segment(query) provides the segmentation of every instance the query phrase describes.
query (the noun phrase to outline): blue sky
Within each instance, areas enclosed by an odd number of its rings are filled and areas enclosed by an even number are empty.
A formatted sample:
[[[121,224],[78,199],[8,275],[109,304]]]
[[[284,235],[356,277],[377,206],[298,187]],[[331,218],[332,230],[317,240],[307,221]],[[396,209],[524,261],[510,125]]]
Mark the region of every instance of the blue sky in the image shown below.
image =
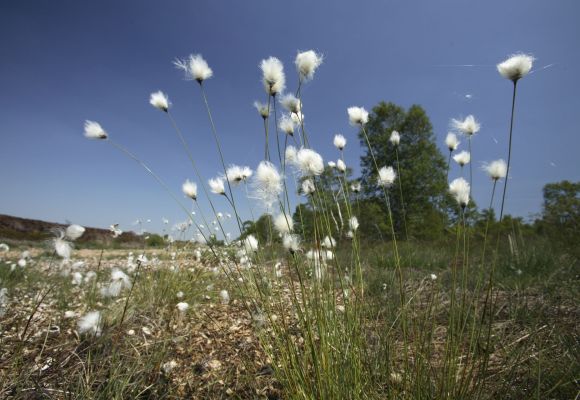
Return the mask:
[[[580,136],[574,121],[580,107],[579,87],[580,38],[580,3],[576,1],[293,1],[153,1],[145,0],[88,2],[75,0],[33,1],[22,0],[0,4],[0,183],[0,213],[60,222],[67,220],[89,226],[105,227],[116,222],[124,229],[137,229],[130,224],[138,218],[153,220],[148,229],[161,231],[163,216],[173,223],[184,219],[182,212],[162,189],[136,164],[106,144],[88,141],[81,136],[84,119],[98,120],[114,139],[146,161],[181,198],[180,183],[193,176],[186,156],[165,116],[147,103],[150,92],[163,89],[174,103],[173,114],[185,133],[204,177],[214,177],[221,169],[197,85],[183,80],[182,74],[171,65],[174,58],[201,52],[215,73],[206,86],[227,162],[256,166],[262,155],[263,126],[251,103],[265,98],[258,67],[259,60],[273,55],[284,61],[290,91],[297,87],[293,63],[297,50],[313,49],[324,54],[325,62],[303,91],[306,120],[312,146],[328,160],[338,158],[331,139],[336,132],[347,136],[346,163],[358,172],[360,152],[355,129],[349,126],[345,108],[355,104],[369,109],[383,99],[406,107],[418,103],[427,110],[441,149],[450,119],[473,114],[482,122],[482,131],[474,138],[475,198],[480,205],[487,204],[491,186],[480,168],[481,163],[506,156],[511,84],[496,73],[495,64],[515,51],[534,53],[536,70],[519,84],[510,188],[506,212],[526,217],[541,210],[543,184],[566,179],[580,181]],[[229,211],[224,203],[218,202],[218,210]]]

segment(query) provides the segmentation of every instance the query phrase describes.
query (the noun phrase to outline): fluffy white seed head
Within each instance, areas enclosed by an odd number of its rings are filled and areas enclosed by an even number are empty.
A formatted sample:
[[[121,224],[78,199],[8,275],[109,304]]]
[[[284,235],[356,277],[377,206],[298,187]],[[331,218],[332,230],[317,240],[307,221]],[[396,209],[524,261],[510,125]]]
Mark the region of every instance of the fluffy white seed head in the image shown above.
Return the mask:
[[[189,304],[186,302],[178,302],[176,306],[179,311],[183,313],[187,311],[189,307]]]
[[[342,159],[338,159],[336,163],[336,167],[339,171],[345,173],[347,168],[346,165]]]
[[[310,51],[298,52],[296,57],[295,62],[300,78],[300,80],[304,81],[312,79],[316,70],[321,64],[323,61],[323,56],[319,54],[312,50],[308,50]]]
[[[254,103],[254,107],[255,107],[262,118],[264,119],[268,118],[269,114],[269,112],[268,105],[258,101],[255,101]]]
[[[336,240],[333,238],[329,236],[326,236],[322,242],[321,245],[322,247],[327,249],[331,249],[336,247]]]
[[[351,184],[351,190],[355,193],[359,193],[361,190],[361,183],[359,182],[355,182]]]
[[[454,161],[462,167],[469,163],[470,161],[470,154],[469,152],[464,150],[453,156]]]
[[[451,126],[468,137],[473,135],[479,131],[481,127],[480,123],[477,121],[473,115],[468,115],[464,120],[452,119],[451,122]]]
[[[282,190],[282,178],[274,164],[268,161],[262,161],[258,166],[255,173],[253,182],[257,197],[268,207],[275,201]]]
[[[64,259],[70,259],[70,258],[72,251],[72,244],[64,239],[63,237],[58,237],[54,239],[53,240],[53,246],[55,251],[58,255]]]
[[[230,298],[229,294],[227,290],[221,290],[220,293],[220,297],[221,303],[225,305],[229,304],[230,300]]]
[[[394,146],[398,146],[400,143],[400,133],[395,130],[393,130],[390,137],[390,141]]]
[[[182,190],[185,195],[193,200],[197,200],[197,184],[194,182],[190,182],[188,178],[182,185]]]
[[[92,121],[86,120],[84,126],[84,136],[90,139],[107,139],[108,135],[103,129],[99,123]]]
[[[161,91],[156,91],[158,92],[151,93],[149,103],[154,107],[162,111],[167,112],[170,106],[170,103],[168,98],[166,94],[165,94]]]
[[[295,123],[290,116],[286,115],[283,115],[280,120],[279,124],[279,128],[289,136],[293,136],[295,128]]]
[[[210,187],[211,192],[212,192],[219,195],[225,195],[225,191],[224,180],[220,177],[216,178],[208,179],[208,183]]]
[[[286,148],[285,155],[285,159],[287,163],[291,163],[292,164],[296,162],[297,156],[297,149],[293,146],[289,146]]]
[[[292,217],[286,214],[278,214],[274,219],[274,226],[277,231],[282,235],[287,234],[293,231],[294,223]]]
[[[302,182],[301,187],[302,193],[305,195],[309,195],[315,192],[316,190],[315,186],[312,180],[311,179],[307,179]]]
[[[469,201],[470,187],[469,183],[463,178],[458,178],[453,180],[449,186],[450,193],[454,196],[455,199],[462,208],[466,207]]]
[[[300,238],[298,235],[292,234],[285,234],[283,237],[283,245],[285,249],[293,253],[298,251],[300,248]]]
[[[460,143],[456,135],[452,132],[448,132],[446,137],[445,139],[445,143],[447,147],[450,151],[455,151],[459,145]]]
[[[334,138],[333,143],[336,148],[340,150],[343,150],[346,145],[347,141],[345,137],[343,135],[339,134],[338,134],[334,136]]]
[[[396,173],[393,168],[393,167],[390,166],[388,167],[385,166],[379,169],[379,173],[378,182],[379,186],[388,187],[392,186],[396,178]]]
[[[204,58],[199,54],[191,54],[187,60],[183,60],[177,59],[174,63],[177,68],[183,70],[186,76],[186,79],[195,80],[201,83],[205,80],[210,78],[213,76],[213,72]]]
[[[296,125],[300,125],[303,124],[305,118],[303,113],[301,112],[297,113],[291,113],[291,115],[290,116]]]
[[[280,102],[286,110],[287,110],[291,113],[295,113],[297,114],[301,112],[302,108],[301,101],[292,94],[285,94],[280,98]]]
[[[264,87],[266,91],[269,95],[275,95],[283,92],[285,88],[285,76],[282,62],[278,58],[274,57],[270,57],[261,61],[260,66],[263,76],[262,80]]]
[[[235,165],[231,165],[226,171],[226,178],[230,184],[235,185],[239,184],[241,182],[245,182],[252,175],[253,171],[249,167],[245,166],[243,167]]]
[[[357,107],[353,106],[348,108],[347,111],[349,118],[349,123],[353,126],[361,126],[365,125],[368,121],[368,113],[365,109],[361,107]]]
[[[484,166],[484,169],[488,174],[492,180],[496,181],[500,179],[505,178],[507,174],[507,163],[502,159],[492,161],[492,162]]]
[[[358,229],[359,225],[359,224],[358,220],[356,216],[354,216],[350,218],[349,223],[350,228],[352,231],[356,231]]]
[[[101,316],[99,311],[91,311],[81,317],[78,321],[78,330],[80,334],[85,334],[83,333],[92,334],[96,336],[100,336],[102,331],[101,324]]]
[[[67,227],[65,231],[65,237],[73,241],[79,238],[84,234],[85,230],[85,228],[81,226],[76,224],[72,224]]]
[[[527,54],[519,53],[510,56],[509,58],[502,62],[497,65],[497,69],[500,74],[505,78],[511,80],[515,82],[529,73],[533,65],[534,57]]]
[[[336,162],[332,161],[328,161],[327,164],[330,168],[336,168]]]
[[[295,164],[299,169],[304,176],[308,176],[319,175],[323,173],[324,167],[324,162],[320,154],[319,154],[313,150],[306,148],[301,148],[297,153],[296,161]]]

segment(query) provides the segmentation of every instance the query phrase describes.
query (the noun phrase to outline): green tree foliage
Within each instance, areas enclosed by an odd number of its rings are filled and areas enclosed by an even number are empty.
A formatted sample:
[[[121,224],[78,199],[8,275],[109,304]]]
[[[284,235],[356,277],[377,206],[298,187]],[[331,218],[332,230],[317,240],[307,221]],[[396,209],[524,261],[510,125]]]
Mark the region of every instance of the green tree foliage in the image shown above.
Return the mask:
[[[272,217],[268,214],[262,214],[256,222],[249,220],[245,221],[242,225],[243,232],[239,239],[243,239],[251,234],[255,236],[260,243],[270,243],[277,235],[273,232]]]
[[[566,245],[573,245],[577,246],[580,241],[580,182],[571,182],[566,180],[561,182],[546,184],[543,189],[543,195],[544,199],[542,220],[540,225],[540,229],[546,232],[554,239],[560,240]]]
[[[383,166],[393,166],[397,171],[397,156],[395,148],[389,141],[392,130],[398,131],[401,136],[398,152],[400,176],[404,202],[404,209],[397,180],[389,192],[389,197],[393,214],[395,230],[399,236],[405,237],[404,215],[406,218],[408,236],[431,240],[443,232],[447,223],[447,215],[450,204],[446,192],[446,160],[435,144],[433,129],[429,119],[422,107],[414,105],[407,110],[393,103],[381,102],[371,110],[369,121],[365,128],[379,168]],[[362,178],[366,198],[379,204],[382,212],[375,210],[376,214],[369,226],[361,219],[361,227],[369,234],[376,233],[376,220],[386,218],[386,207],[382,190],[377,184],[377,172],[365,138],[361,130],[359,137],[365,153],[361,158]]]

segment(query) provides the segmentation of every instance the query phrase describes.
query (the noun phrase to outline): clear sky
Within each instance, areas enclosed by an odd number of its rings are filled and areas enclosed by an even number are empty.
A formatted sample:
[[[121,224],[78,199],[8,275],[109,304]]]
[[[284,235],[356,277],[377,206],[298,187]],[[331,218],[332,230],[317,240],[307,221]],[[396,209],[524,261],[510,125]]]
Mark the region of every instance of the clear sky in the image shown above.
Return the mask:
[[[0,213],[60,222],[67,220],[88,226],[104,227],[117,222],[127,231],[135,219],[152,219],[149,230],[162,230],[162,216],[174,223],[185,217],[168,195],[140,167],[107,144],[88,141],[82,135],[84,119],[99,121],[112,137],[146,161],[181,198],[180,184],[193,174],[185,154],[165,116],[147,103],[150,92],[163,89],[174,103],[173,114],[187,137],[204,177],[216,176],[221,169],[197,85],[184,80],[171,61],[194,52],[204,54],[215,74],[206,84],[207,92],[228,162],[256,167],[263,154],[263,128],[251,103],[265,98],[260,81],[259,60],[273,55],[284,61],[290,90],[294,90],[297,82],[293,62],[297,50],[313,49],[325,55],[324,63],[303,90],[306,120],[312,146],[328,160],[338,158],[331,141],[336,132],[347,136],[346,162],[358,173],[360,152],[355,129],[349,126],[345,108],[355,104],[370,109],[380,100],[391,101],[406,107],[418,103],[426,109],[441,147],[451,119],[473,114],[482,122],[482,129],[474,139],[475,199],[481,206],[488,203],[491,186],[480,167],[483,162],[506,157],[511,84],[496,73],[495,64],[516,51],[530,52],[536,57],[535,72],[520,82],[514,134],[514,149],[507,212],[526,217],[541,210],[543,184],[561,180],[580,180],[580,133],[574,121],[580,109],[580,45],[580,1],[464,1],[336,1],[236,1],[64,0],[42,1],[20,0],[0,4]],[[218,201],[218,209],[227,213],[226,205]]]

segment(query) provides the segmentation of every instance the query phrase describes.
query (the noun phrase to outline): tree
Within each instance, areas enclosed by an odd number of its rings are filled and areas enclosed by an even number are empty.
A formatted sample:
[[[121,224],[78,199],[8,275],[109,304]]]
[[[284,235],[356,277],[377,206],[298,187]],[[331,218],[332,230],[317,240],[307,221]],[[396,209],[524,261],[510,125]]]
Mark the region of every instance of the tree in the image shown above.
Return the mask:
[[[430,121],[425,111],[418,105],[412,105],[407,111],[393,103],[381,102],[372,109],[368,123],[365,127],[378,167],[391,166],[397,171],[397,152],[398,152],[400,175],[389,191],[389,198],[393,216],[395,232],[403,238],[406,229],[410,236],[433,239],[443,231],[447,223],[447,209],[449,205],[446,196],[447,187],[446,178],[446,160],[436,146]],[[366,198],[373,200],[386,211],[386,206],[382,190],[377,184],[377,171],[366,140],[361,130],[359,137],[365,153],[361,158],[362,178]],[[399,146],[396,150],[389,140],[393,130],[399,131],[401,137]],[[400,181],[404,202],[402,204],[398,179]],[[407,226],[405,230],[405,219]]]
[[[542,222],[543,228],[553,239],[558,239],[564,243],[577,246],[580,241],[580,182],[574,183],[566,180],[561,182],[546,184],[543,189],[543,197],[544,197]]]

